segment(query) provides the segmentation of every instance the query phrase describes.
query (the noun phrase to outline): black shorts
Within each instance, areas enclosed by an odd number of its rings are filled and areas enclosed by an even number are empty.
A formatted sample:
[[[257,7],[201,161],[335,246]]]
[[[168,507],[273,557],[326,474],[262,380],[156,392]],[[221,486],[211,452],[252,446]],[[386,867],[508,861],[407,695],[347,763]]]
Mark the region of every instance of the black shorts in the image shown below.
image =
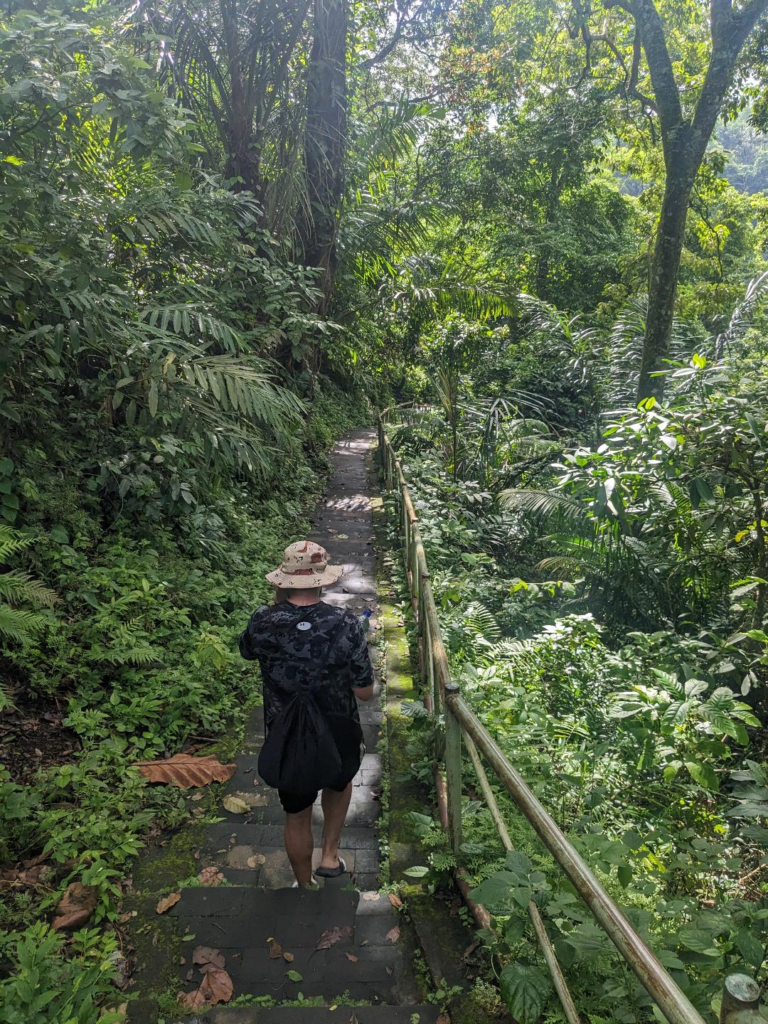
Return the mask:
[[[301,812],[312,806],[318,797],[319,789],[313,792],[303,793],[294,793],[279,789],[278,794],[283,810],[288,814],[296,814]],[[335,792],[342,792],[353,779],[350,779],[345,782],[333,786],[327,787]]]

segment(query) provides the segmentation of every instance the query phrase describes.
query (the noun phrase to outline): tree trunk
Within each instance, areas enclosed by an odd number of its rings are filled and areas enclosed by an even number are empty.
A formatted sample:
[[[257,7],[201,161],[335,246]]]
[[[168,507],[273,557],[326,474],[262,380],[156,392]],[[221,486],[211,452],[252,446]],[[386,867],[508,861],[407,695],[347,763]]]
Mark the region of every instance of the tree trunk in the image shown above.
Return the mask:
[[[336,266],[336,244],[340,207],[343,193],[347,130],[347,17],[346,0],[314,0],[314,36],[310,59],[307,92],[307,112],[305,142],[305,161],[307,190],[306,205],[301,217],[300,232],[305,264],[320,269],[319,286],[322,292],[318,308],[323,315],[327,312],[333,289]]]
[[[649,281],[649,301],[637,396],[638,402],[649,397],[663,398],[665,377],[651,377],[654,372],[664,369],[664,361],[668,356],[674,316],[678,273],[682,255],[688,207],[695,174],[673,162],[667,170],[663,203],[651,263]]]

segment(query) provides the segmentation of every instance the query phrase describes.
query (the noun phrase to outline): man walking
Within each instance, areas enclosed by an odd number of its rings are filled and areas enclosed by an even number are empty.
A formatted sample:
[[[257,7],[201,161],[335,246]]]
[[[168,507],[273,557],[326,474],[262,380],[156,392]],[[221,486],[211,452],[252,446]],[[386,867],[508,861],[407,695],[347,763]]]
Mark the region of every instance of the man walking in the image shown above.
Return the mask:
[[[367,701],[373,696],[373,676],[366,638],[355,613],[326,604],[321,598],[323,588],[339,581],[343,569],[330,565],[324,548],[307,540],[286,547],[281,567],[265,577],[277,590],[275,605],[257,608],[240,638],[240,652],[245,659],[258,659],[262,671],[264,711],[267,736],[258,767],[261,773],[275,779],[291,778],[291,789],[285,789],[280,781],[276,782],[280,802],[286,814],[284,835],[286,851],[299,887],[313,887],[312,858],[314,846],[311,817],[313,805],[321,788],[324,823],[321,860],[314,874],[327,879],[343,875],[347,867],[337,852],[352,793],[352,780],[359,770],[364,751],[357,700]]]

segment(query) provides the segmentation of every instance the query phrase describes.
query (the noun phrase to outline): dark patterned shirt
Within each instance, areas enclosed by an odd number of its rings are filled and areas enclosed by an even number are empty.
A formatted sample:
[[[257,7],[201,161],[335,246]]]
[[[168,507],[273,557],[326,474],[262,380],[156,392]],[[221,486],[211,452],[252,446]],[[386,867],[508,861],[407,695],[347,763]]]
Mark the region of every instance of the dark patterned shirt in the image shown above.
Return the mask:
[[[321,601],[314,605],[299,607],[287,603],[259,607],[252,615],[245,631],[241,634],[239,643],[241,655],[248,660],[258,659],[262,672],[265,722],[268,726],[296,692],[297,682],[315,682],[314,695],[320,708],[326,712],[344,715],[359,723],[359,713],[354,689],[367,687],[373,683],[373,674],[365,635],[355,614],[347,610],[342,611]],[[342,623],[320,679],[315,681],[314,667],[325,653],[342,618]]]

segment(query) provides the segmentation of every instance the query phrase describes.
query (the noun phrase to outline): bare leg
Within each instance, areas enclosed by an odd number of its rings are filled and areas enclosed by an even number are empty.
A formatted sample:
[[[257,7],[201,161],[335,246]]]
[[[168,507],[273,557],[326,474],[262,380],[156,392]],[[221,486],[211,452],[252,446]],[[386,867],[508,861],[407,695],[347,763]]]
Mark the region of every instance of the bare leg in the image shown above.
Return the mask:
[[[286,814],[285,820],[284,841],[287,854],[299,886],[306,887],[312,883],[312,858],[314,843],[311,824],[312,805],[301,812],[293,814]]]
[[[341,836],[352,794],[352,785],[351,781],[341,793],[327,788],[322,791],[322,805],[324,820],[324,826],[322,852],[320,867],[334,869],[339,865],[338,850]]]

